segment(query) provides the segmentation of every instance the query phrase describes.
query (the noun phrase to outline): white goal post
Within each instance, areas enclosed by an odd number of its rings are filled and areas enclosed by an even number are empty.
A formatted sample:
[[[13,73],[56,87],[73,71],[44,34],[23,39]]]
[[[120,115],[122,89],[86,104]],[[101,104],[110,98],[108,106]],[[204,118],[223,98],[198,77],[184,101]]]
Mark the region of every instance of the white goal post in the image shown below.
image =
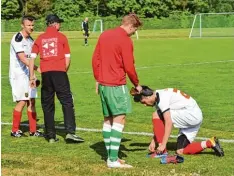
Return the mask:
[[[95,32],[100,31],[102,34],[103,30],[103,22],[100,18],[99,20],[95,20],[93,27],[93,32]],[[98,26],[99,23],[100,26]],[[98,31],[98,29],[99,29],[99,30]]]
[[[99,31],[102,33],[103,31],[103,21],[100,19],[96,20],[94,22],[93,28],[93,32],[92,30],[93,33]],[[137,41],[139,38],[138,31],[135,32],[136,37]],[[98,26],[99,25],[101,26]]]
[[[189,37],[189,38],[198,37],[200,38],[205,37],[234,37],[234,12],[225,12],[221,13],[200,13],[195,15],[194,18],[190,32]]]

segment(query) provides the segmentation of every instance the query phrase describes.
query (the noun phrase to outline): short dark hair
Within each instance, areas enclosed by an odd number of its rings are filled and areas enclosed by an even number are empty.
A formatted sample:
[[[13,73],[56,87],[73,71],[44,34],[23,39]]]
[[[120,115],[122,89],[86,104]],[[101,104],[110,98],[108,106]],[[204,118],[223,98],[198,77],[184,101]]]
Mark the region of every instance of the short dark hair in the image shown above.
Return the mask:
[[[133,97],[135,102],[140,102],[144,96],[145,97],[152,96],[154,92],[152,89],[147,86],[143,85],[142,86],[142,91],[139,93],[136,92],[138,91],[131,90],[130,94],[134,96]]]
[[[33,21],[37,19],[33,16],[29,15],[24,15],[22,18],[21,23],[24,24],[22,23],[26,20]]]

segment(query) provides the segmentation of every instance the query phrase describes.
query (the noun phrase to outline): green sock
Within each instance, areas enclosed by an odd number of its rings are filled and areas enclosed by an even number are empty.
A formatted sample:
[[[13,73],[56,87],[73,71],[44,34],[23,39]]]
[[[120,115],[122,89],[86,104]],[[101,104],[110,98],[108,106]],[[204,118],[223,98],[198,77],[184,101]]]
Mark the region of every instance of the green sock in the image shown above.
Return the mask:
[[[109,157],[111,161],[116,161],[118,158],[118,154],[121,141],[122,133],[124,126],[124,125],[117,123],[113,123],[111,131],[110,144],[110,152]]]
[[[109,153],[110,145],[110,141],[111,129],[111,125],[106,123],[104,123],[103,126],[102,134],[103,134],[104,141],[106,148],[108,157],[109,159]]]

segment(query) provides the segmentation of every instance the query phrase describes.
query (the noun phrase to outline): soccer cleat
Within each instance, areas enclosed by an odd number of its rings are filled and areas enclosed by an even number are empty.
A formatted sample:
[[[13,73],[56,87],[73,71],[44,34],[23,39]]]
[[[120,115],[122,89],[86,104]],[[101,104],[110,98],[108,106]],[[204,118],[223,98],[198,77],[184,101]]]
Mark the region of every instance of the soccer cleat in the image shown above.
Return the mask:
[[[132,168],[133,166],[123,163],[122,163],[118,160],[111,162],[113,161],[108,160],[107,162],[107,166],[110,168]]]
[[[57,138],[51,138],[47,140],[49,141],[47,142],[52,143],[56,143],[60,140]]]
[[[83,141],[85,140],[80,137],[74,134],[72,134],[68,133],[66,136],[66,138],[65,138],[67,142],[85,142]]]
[[[167,151],[165,151],[162,153],[153,152],[146,155],[146,157],[151,158],[160,158],[164,157],[168,155]]]
[[[217,156],[222,157],[224,156],[224,152],[222,147],[221,149],[221,146],[217,137],[213,137],[209,139],[212,145],[212,148]]]
[[[14,137],[18,138],[23,136],[23,132],[20,130],[19,130],[15,132],[11,132],[11,136]]]
[[[44,137],[44,134],[38,130],[35,132],[29,132],[30,136],[43,137]]]
[[[183,157],[178,155],[173,155],[175,156],[166,156],[162,157],[160,163],[163,164],[168,164],[173,163],[171,164],[183,163],[184,162],[184,158]]]

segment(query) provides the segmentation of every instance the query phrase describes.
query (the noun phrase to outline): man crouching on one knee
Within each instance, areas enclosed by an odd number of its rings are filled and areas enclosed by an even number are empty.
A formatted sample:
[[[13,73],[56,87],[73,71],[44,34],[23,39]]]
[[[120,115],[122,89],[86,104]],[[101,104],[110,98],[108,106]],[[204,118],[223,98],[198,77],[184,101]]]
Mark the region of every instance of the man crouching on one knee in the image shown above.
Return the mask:
[[[142,90],[139,94],[133,87],[130,92],[133,97],[135,102],[139,102],[146,106],[150,106],[155,107],[156,111],[152,115],[152,119],[154,136],[149,146],[149,151],[152,152],[153,157],[159,157],[167,155],[167,150],[166,146],[173,127],[179,128],[179,132],[177,140],[177,145],[176,154],[196,154],[202,151],[207,148],[212,148],[217,156],[224,156],[224,152],[217,138],[213,137],[205,141],[197,142],[193,142],[198,132],[203,119],[202,112],[197,103],[191,96],[175,88],[168,88],[154,91],[147,86],[142,86]],[[156,142],[159,145],[156,149]]]

